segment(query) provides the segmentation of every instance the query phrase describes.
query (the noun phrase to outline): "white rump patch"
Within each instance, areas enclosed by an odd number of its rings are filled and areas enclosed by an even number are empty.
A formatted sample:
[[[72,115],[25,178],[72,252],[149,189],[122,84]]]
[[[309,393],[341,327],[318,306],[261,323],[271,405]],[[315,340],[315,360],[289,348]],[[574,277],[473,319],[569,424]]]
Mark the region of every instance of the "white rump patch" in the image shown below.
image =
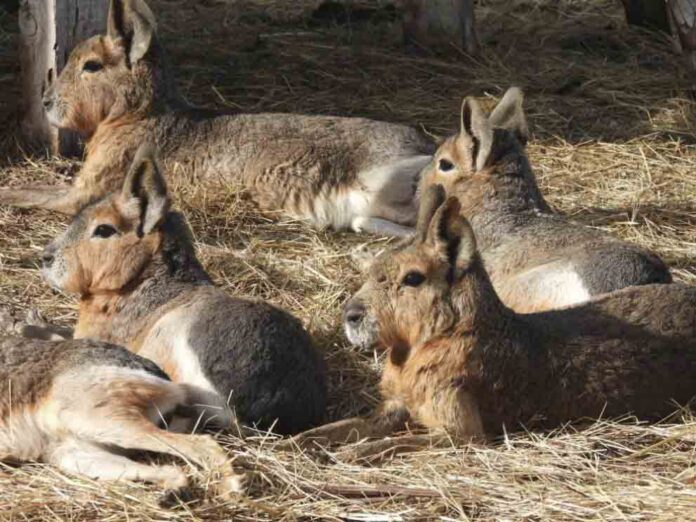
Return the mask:
[[[158,320],[143,343],[139,355],[149,358],[165,369],[168,365],[174,365],[176,369],[175,382],[190,384],[211,392],[217,393],[212,383],[208,380],[195,351],[189,343],[189,333],[191,322],[196,312],[189,307],[178,308],[166,314]]]
[[[514,295],[515,302],[511,304],[515,310],[523,312],[535,310],[557,308],[574,305],[586,302],[591,298],[591,294],[584,285],[581,278],[572,266],[565,262],[558,262],[533,268],[505,281],[504,285],[505,289],[501,289],[500,295]],[[526,302],[520,302],[523,295]]]

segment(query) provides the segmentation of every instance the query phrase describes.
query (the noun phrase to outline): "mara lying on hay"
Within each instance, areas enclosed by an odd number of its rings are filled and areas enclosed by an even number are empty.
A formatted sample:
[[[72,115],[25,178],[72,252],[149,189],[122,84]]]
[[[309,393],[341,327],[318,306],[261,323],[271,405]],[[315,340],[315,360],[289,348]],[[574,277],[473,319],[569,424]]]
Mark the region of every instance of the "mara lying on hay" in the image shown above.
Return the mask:
[[[477,3],[477,23],[484,52],[474,61],[454,50],[446,56],[415,56],[404,54],[399,25],[387,1],[360,2],[362,9],[349,18],[341,11],[315,10],[319,2],[203,1],[152,0],[160,37],[177,69],[178,89],[190,101],[209,108],[260,112],[275,111],[364,117],[416,126],[440,137],[457,131],[456,115],[462,95],[473,95],[489,110],[512,84],[525,90],[530,137],[527,152],[546,201],[576,221],[611,233],[657,253],[668,265],[676,282],[696,283],[696,126],[680,68],[668,42],[626,27],[619,3],[611,0],[571,1],[492,0]],[[201,490],[185,508],[163,511],[158,505],[160,489],[144,485],[95,483],[41,464],[0,468],[0,519],[265,520],[519,520],[690,520],[694,515],[696,420],[675,405],[676,414],[657,424],[641,424],[630,418],[596,420],[547,432],[506,433],[487,445],[424,448],[380,463],[379,467],[361,466],[330,450],[310,453],[280,451],[276,438],[262,433],[243,441],[233,437],[217,437],[238,471],[247,471],[249,497],[226,503],[215,497],[215,483],[196,479]],[[241,186],[214,190],[192,184],[184,177],[170,180],[178,205],[192,223],[200,262],[229,294],[265,299],[299,317],[325,355],[329,368],[329,420],[366,414],[377,406],[380,361],[370,354],[351,350],[340,329],[341,307],[363,280],[351,252],[362,247],[377,251],[388,245],[382,238],[315,230],[304,224],[256,212]],[[67,220],[41,211],[15,210],[0,206],[0,304],[20,319],[34,307],[62,325],[74,325],[77,309],[72,298],[51,292],[42,280],[36,265],[43,246],[64,229]],[[0,9],[0,113],[6,125],[2,130],[0,186],[69,182],[80,166],[78,160],[42,160],[25,152],[16,138],[13,112],[20,94],[16,83],[16,18]],[[7,316],[4,327],[14,328]]]
[[[292,438],[298,445],[320,440],[331,442],[383,437],[416,425],[459,441],[482,440],[522,425],[530,428],[555,427],[563,423],[604,414],[614,417],[631,412],[640,419],[660,420],[671,413],[675,404],[688,404],[696,393],[696,286],[659,284],[627,287],[574,306],[531,314],[517,314],[504,305],[494,288],[477,247],[477,240],[457,196],[446,197],[443,186],[435,183],[423,193],[415,236],[376,258],[365,275],[365,282],[346,307],[359,300],[366,322],[375,330],[376,346],[386,354],[379,388],[384,402],[371,418],[344,419],[312,429]]]

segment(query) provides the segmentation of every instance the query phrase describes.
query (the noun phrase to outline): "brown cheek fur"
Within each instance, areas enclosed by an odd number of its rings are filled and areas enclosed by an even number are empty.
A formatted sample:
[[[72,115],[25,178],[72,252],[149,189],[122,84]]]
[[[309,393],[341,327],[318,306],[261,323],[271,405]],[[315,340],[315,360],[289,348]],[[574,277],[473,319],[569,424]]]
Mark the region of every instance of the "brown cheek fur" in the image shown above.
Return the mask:
[[[451,193],[455,183],[464,177],[465,179],[474,174],[473,169],[473,158],[471,153],[473,145],[470,138],[465,137],[454,137],[449,139],[439,148],[432,165],[424,175],[421,190],[423,192],[430,186],[434,184],[441,184],[447,193]],[[440,173],[438,166],[440,158],[445,158],[451,161],[456,167],[449,173]]]
[[[122,86],[115,86],[113,76],[108,74],[108,70],[98,73],[89,73],[87,78],[82,71],[82,64],[89,59],[97,60],[104,64],[105,68],[114,67],[125,67],[123,63],[124,59],[123,51],[112,43],[110,39],[103,37],[97,37],[90,45],[86,45],[78,49],[71,55],[70,62],[59,78],[59,104],[63,109],[63,125],[80,133],[85,136],[91,136],[99,124],[111,116],[117,116],[124,111],[125,107],[119,109],[115,94],[116,90],[124,90]],[[118,74],[119,79],[124,75]]]
[[[129,209],[117,200],[95,209],[90,217],[91,228],[97,224],[108,223],[118,229],[123,235],[117,238],[102,240],[87,239],[65,249],[64,254],[70,273],[65,290],[83,295],[119,291],[133,281],[142,272],[161,245],[161,234],[155,233],[139,238],[134,231],[137,225],[128,218]]]
[[[152,248],[153,238],[148,237],[141,240],[135,234],[131,233],[107,247],[92,245],[82,250],[81,265],[87,268],[85,272],[90,275],[89,288],[90,293],[118,291],[138,276],[149,261],[153,253]]]
[[[427,275],[426,286],[415,290],[405,289],[390,291],[388,285],[372,287],[371,298],[379,326],[380,345],[387,350],[387,357],[380,384],[380,390],[384,400],[403,404],[418,423],[431,429],[445,428],[454,436],[479,435],[478,428],[480,424],[475,405],[472,409],[463,406],[469,403],[473,391],[467,388],[467,379],[476,363],[467,349],[453,350],[448,338],[458,319],[457,315],[445,295],[448,290],[444,264],[438,261],[440,255],[427,245],[423,245],[415,251],[399,256],[394,266],[384,268],[390,281],[397,281],[404,272],[415,268]]]

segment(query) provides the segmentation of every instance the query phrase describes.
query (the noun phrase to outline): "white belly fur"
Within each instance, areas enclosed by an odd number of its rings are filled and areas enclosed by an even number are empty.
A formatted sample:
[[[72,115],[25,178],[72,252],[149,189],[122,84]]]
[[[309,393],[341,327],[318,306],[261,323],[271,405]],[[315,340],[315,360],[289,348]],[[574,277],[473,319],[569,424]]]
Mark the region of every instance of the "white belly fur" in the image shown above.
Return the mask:
[[[313,201],[312,214],[306,217],[316,225],[322,227],[331,227],[337,230],[350,228],[356,217],[370,217],[376,215],[387,219],[391,217],[379,212],[379,207],[375,205],[378,194],[383,201],[393,194],[393,200],[403,199],[413,191],[413,185],[417,176],[425,165],[430,161],[430,156],[420,155],[401,159],[363,171],[358,174],[359,182],[353,187],[332,187],[316,196]],[[388,193],[381,197],[383,191]]]

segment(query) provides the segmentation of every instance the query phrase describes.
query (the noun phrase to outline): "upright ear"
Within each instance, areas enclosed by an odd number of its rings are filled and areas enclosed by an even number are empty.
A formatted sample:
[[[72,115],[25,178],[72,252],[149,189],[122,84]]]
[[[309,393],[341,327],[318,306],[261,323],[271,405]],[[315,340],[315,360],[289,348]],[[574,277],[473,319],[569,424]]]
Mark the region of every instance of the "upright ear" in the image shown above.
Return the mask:
[[[115,42],[125,48],[130,64],[135,64],[143,58],[150,48],[156,29],[156,24],[153,13],[143,0],[110,0],[109,12],[107,22],[107,36]]]
[[[445,190],[441,184],[436,184],[428,187],[421,197],[420,200],[418,216],[416,227],[416,236],[420,241],[425,241],[427,236],[429,226],[435,213],[445,200]]]
[[[493,127],[503,128],[514,132],[523,145],[527,143],[529,136],[528,127],[523,107],[524,95],[521,89],[517,87],[510,87],[495,108],[489,117],[490,125]]]
[[[461,214],[461,207],[456,197],[449,197],[436,211],[429,226],[426,241],[435,247],[450,264],[453,272],[454,280],[459,279],[465,271],[469,269],[475,258],[477,250],[475,236],[468,221]]]
[[[148,144],[144,144],[138,149],[122,189],[122,199],[128,207],[137,209],[140,221],[138,235],[149,234],[161,224],[169,209],[170,203],[165,180],[158,165],[154,148]]]
[[[477,171],[483,170],[490,155],[493,139],[493,131],[488,119],[477,101],[471,97],[466,97],[462,103],[461,112],[460,135],[468,136],[472,138],[476,144],[474,162],[473,168]]]

